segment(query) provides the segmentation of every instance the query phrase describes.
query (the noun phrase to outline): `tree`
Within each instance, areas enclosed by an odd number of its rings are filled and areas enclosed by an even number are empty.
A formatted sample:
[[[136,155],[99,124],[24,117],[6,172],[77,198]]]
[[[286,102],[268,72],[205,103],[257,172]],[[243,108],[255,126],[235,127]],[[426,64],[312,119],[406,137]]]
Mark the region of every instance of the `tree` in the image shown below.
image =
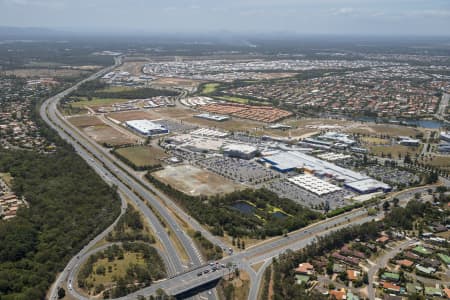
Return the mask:
[[[58,299],[61,299],[65,297],[66,295],[65,289],[61,287],[59,287],[58,290]]]
[[[399,199],[395,197],[393,200],[394,207],[398,207],[399,201]]]
[[[386,200],[383,204],[383,209],[384,211],[388,211],[390,207],[390,203]]]

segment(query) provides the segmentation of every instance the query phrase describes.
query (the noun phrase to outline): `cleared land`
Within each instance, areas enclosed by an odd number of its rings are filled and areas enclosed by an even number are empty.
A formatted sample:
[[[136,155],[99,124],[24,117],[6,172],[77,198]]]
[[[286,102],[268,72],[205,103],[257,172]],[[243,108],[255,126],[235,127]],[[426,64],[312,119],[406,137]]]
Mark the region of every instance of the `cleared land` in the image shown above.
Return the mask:
[[[115,129],[107,125],[101,125],[97,126],[90,126],[83,129],[87,134],[97,142],[101,144],[105,143],[112,146],[116,146],[136,143],[136,140],[134,140]]]
[[[450,170],[450,155],[436,155],[431,158],[432,159],[427,158],[426,160],[421,160],[419,161],[429,165],[437,167],[438,167],[441,169]]]
[[[222,193],[224,194],[229,193],[241,188],[241,187],[226,179],[211,172],[200,169],[190,165],[180,165],[178,166],[168,166],[163,170],[152,173],[156,178],[166,183],[187,194],[195,196],[202,195],[212,195]]]
[[[134,164],[139,167],[160,164],[162,159],[164,159],[168,157],[164,151],[156,147],[148,146],[138,146],[134,147],[128,147],[117,149],[117,152],[129,160]]]
[[[371,135],[388,135],[392,137],[399,136],[410,136],[414,137],[421,132],[420,130],[415,128],[397,125],[381,124],[373,124],[361,123],[360,126],[354,126],[345,131],[347,132]]]
[[[181,88],[186,88],[190,89],[198,86],[201,82],[196,80],[177,78],[159,78],[151,82],[151,86],[153,86],[165,88],[169,87],[170,88],[176,87]]]
[[[72,117],[68,118],[69,122],[73,124],[75,126],[81,128],[83,128],[91,126],[95,126],[104,125],[104,124],[98,117],[94,116],[75,116],[77,117]]]
[[[158,115],[154,113],[147,111],[127,111],[123,112],[117,112],[108,114],[107,117],[111,118],[118,121],[123,122],[131,120],[142,119],[154,119],[158,118]]]
[[[303,126],[289,130],[268,129],[266,124],[260,122],[237,118],[231,118],[229,121],[219,122],[193,117],[200,112],[186,108],[158,108],[145,111],[134,111],[120,112],[108,114],[108,117],[121,122],[138,119],[147,119],[151,120],[162,119],[173,119],[191,124],[205,127],[214,128],[230,131],[242,131],[249,132],[256,135],[268,135],[286,137],[290,135],[294,138],[303,136],[317,131],[318,130]],[[320,121],[316,121],[316,123],[320,123]],[[311,124],[309,122],[304,124]]]
[[[81,70],[65,69],[59,69],[37,68],[32,68],[28,69],[20,69],[10,70],[4,71],[6,76],[13,75],[19,77],[27,78],[40,77],[56,77],[54,78],[63,77],[61,78],[68,77],[77,77],[83,75],[90,74],[91,72]]]
[[[80,108],[87,107],[95,107],[108,106],[117,103],[124,103],[130,101],[129,99],[125,99],[107,98],[101,98],[93,97],[91,101],[86,98],[82,99],[82,100],[70,103],[72,107]]]
[[[142,70],[143,67],[146,62],[145,61],[141,61],[135,62],[137,61],[126,61],[120,67],[120,71],[130,73],[131,75],[138,76],[143,75]]]
[[[394,158],[398,158],[400,153],[402,158],[406,156],[405,155],[409,153],[412,159],[415,155],[420,153],[422,146],[418,147],[410,147],[402,145],[395,144],[391,146],[373,146],[369,147],[371,153],[372,153],[378,156],[383,156],[384,153],[384,155],[391,154],[393,159]]]

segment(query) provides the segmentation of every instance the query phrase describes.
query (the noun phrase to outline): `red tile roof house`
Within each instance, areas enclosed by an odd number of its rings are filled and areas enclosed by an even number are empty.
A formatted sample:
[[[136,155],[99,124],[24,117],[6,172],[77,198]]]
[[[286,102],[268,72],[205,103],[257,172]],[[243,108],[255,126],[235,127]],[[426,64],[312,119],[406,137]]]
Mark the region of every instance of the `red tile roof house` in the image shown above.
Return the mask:
[[[294,269],[295,273],[299,274],[312,275],[314,272],[314,266],[307,262],[305,263],[303,263],[299,264],[297,268]]]
[[[339,252],[334,252],[331,256],[336,259],[340,260],[346,263],[353,265],[358,265],[360,261],[358,258],[344,256],[338,253]]]
[[[401,287],[396,285],[389,282],[383,282],[383,289],[384,289],[389,292],[398,293],[400,293]]]
[[[330,293],[330,298],[332,299],[341,300],[345,300],[346,298],[346,293],[345,289],[340,289],[342,290],[332,290],[328,293]]]
[[[359,258],[364,259],[366,258],[364,253],[351,249],[350,249],[348,245],[346,245],[342,247],[340,251],[340,254],[347,256],[350,256]]]
[[[348,271],[347,269],[347,277],[349,281],[354,281],[358,280],[360,272],[357,272],[359,271],[349,269]]]
[[[443,290],[445,295],[447,299],[450,299],[450,288],[444,288],[444,290]]]
[[[396,263],[402,267],[407,268],[407,269],[412,267],[414,264],[414,262],[410,260],[404,259],[402,260],[397,260],[397,262]]]
[[[378,243],[381,244],[385,244],[389,241],[389,237],[387,236],[382,236],[376,239],[377,244]]]

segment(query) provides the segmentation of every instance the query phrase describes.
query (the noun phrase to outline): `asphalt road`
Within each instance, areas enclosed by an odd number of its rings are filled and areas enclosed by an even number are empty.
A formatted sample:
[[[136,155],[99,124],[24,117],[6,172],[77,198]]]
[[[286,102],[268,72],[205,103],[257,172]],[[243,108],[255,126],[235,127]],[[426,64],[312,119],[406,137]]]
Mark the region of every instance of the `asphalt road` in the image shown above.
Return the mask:
[[[380,258],[377,259],[377,263],[369,269],[368,274],[369,283],[368,286],[368,296],[370,300],[376,299],[375,298],[375,290],[373,286],[373,283],[374,277],[378,272],[379,269],[385,267],[389,261],[389,260],[393,258],[400,252],[407,247],[412,245],[418,241],[411,240],[407,240],[398,245],[395,246],[395,248],[391,249]]]
[[[119,191],[138,206],[143,213],[153,230],[157,233],[160,240],[167,254],[165,260],[168,264],[167,266],[169,274],[173,274],[181,272],[185,270],[175,249],[176,249],[168,235],[166,230],[160,223],[158,219],[153,213],[134,192],[119,180],[110,170],[115,170],[111,167],[95,158],[70,136],[65,132],[70,132],[63,122],[61,122],[57,115],[57,103],[64,97],[86,81],[95,79],[107,72],[113,68],[107,68],[82,81],[71,88],[45,101],[41,107],[40,114],[44,121],[57,131],[60,136],[72,145],[77,153],[90,164],[97,173],[109,184],[117,186]],[[77,261],[89,256],[87,250],[107,235],[111,231],[115,223],[92,241],[74,258],[69,263],[63,271],[58,277],[50,292],[50,299],[56,299],[57,287],[62,286],[64,279],[74,280],[73,270],[78,266]],[[127,205],[122,196],[122,215]],[[88,299],[79,295],[75,295],[77,299]],[[76,292],[72,290],[72,294]]]

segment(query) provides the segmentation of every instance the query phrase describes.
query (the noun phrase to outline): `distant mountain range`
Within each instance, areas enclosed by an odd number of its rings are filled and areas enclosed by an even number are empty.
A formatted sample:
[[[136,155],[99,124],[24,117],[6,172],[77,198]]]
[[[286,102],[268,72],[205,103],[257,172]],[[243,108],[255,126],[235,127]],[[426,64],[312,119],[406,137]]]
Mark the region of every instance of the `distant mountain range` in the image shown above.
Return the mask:
[[[56,37],[66,35],[72,33],[61,31],[63,30],[58,30],[43,28],[31,27],[27,28],[23,27],[16,27],[0,26],[0,39],[5,40],[11,39],[16,40],[40,39],[44,39],[50,37]]]

